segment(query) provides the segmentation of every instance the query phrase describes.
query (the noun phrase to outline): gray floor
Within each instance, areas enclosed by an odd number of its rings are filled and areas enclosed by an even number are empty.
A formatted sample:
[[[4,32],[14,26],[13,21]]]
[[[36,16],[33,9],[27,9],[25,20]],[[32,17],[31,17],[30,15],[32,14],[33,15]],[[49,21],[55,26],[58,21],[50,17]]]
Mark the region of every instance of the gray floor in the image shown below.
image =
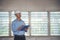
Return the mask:
[[[60,40],[60,37],[26,37],[27,40]],[[0,38],[0,40],[13,40],[13,36],[12,38]]]

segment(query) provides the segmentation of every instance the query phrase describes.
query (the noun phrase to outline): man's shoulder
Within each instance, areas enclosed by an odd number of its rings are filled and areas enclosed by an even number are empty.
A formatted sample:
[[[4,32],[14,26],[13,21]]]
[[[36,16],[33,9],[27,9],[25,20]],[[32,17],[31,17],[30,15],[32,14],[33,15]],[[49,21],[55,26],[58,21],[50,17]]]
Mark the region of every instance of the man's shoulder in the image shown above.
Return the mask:
[[[12,21],[12,23],[16,22],[16,19]]]
[[[25,22],[23,20],[20,21]]]

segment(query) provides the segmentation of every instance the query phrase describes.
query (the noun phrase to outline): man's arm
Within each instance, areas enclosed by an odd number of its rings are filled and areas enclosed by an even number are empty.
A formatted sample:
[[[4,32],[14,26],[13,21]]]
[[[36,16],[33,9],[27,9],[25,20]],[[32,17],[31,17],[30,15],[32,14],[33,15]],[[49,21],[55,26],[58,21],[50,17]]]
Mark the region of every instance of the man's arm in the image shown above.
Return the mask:
[[[23,30],[21,29],[25,27],[23,26],[26,26],[24,22],[23,23],[20,27],[17,28],[18,31],[27,31],[28,29],[28,27]]]
[[[23,22],[22,20],[22,25],[20,25],[17,29],[19,32],[25,25],[24,20]]]
[[[21,28],[25,25],[22,25],[16,29],[19,31],[21,30]]]
[[[12,31],[16,31],[16,29],[14,23],[12,21]]]

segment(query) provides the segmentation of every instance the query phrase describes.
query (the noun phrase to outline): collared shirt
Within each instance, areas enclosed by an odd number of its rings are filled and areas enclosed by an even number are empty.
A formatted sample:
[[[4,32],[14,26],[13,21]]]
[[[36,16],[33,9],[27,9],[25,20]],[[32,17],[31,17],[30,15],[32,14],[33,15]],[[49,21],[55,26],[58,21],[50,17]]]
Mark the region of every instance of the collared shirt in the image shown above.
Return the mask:
[[[21,31],[17,30],[18,27],[22,27],[22,25],[26,25],[25,24],[23,20],[18,21],[16,18],[12,23],[12,30],[14,35],[24,35],[25,33],[25,31]]]

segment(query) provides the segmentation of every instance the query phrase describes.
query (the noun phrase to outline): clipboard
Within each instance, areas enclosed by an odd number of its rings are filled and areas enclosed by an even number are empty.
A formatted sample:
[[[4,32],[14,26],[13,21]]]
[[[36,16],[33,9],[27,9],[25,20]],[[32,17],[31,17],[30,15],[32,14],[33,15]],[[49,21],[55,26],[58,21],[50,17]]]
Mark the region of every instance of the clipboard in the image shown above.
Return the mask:
[[[26,25],[22,27],[20,31],[24,31],[26,32],[28,31],[24,29],[29,27],[29,25]]]

